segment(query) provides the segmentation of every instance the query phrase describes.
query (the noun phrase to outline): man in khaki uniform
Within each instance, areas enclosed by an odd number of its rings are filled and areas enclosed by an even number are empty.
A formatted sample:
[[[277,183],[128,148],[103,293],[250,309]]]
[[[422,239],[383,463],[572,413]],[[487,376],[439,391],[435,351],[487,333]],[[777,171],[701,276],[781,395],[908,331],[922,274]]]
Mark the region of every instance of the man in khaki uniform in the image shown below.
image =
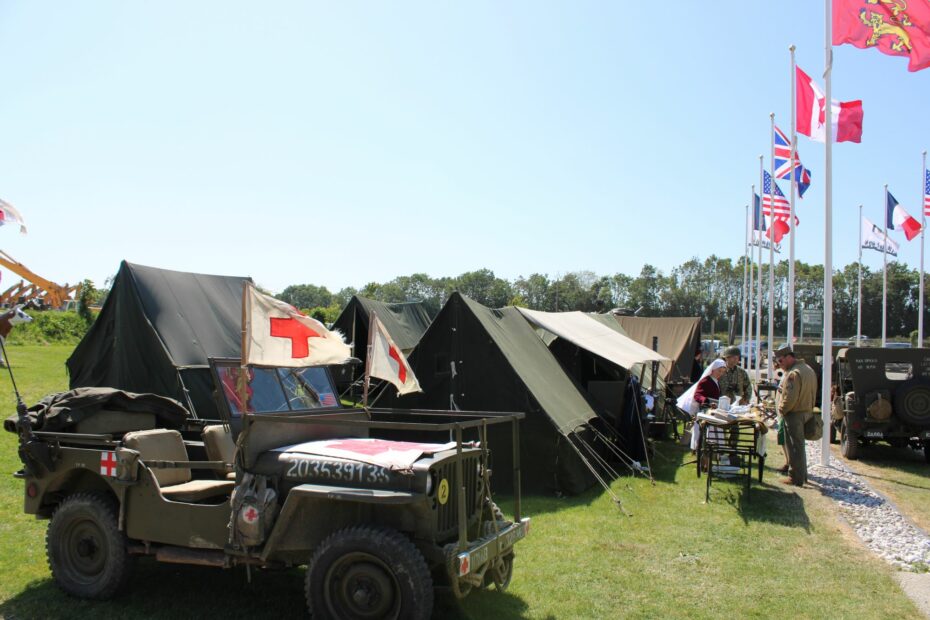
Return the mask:
[[[817,378],[813,370],[802,360],[797,359],[789,345],[775,351],[776,362],[784,372],[776,396],[776,410],[786,428],[785,441],[787,452],[790,478],[785,478],[783,482],[801,486],[807,482],[807,468],[804,426],[812,417],[816,400]]]
[[[735,402],[736,398],[740,398],[742,404],[748,404],[752,394],[751,382],[748,374],[744,369],[739,366],[740,354],[739,348],[735,346],[731,346],[724,350],[722,356],[726,364],[726,370],[719,382],[721,395],[725,395]]]

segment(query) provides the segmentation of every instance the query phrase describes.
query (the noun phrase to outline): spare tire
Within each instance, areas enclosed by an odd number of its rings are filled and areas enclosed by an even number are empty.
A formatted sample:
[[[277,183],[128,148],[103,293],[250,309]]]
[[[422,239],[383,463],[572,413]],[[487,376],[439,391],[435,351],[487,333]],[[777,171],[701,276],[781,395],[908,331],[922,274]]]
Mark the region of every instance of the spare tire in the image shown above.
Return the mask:
[[[894,413],[900,421],[906,424],[923,427],[930,427],[930,381],[923,379],[916,379],[903,383],[896,391],[894,397]]]

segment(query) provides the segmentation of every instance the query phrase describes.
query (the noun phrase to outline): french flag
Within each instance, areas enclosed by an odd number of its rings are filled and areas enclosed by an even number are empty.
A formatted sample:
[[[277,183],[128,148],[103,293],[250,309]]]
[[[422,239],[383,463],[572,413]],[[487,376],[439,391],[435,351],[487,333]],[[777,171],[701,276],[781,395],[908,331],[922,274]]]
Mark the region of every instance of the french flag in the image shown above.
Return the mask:
[[[920,223],[906,212],[900,205],[890,192],[886,192],[886,222],[888,230],[899,230],[903,231],[908,241],[912,240],[915,237],[921,232],[921,227]]]
[[[825,142],[826,131],[825,124],[825,95],[820,88],[800,67],[796,67],[796,87],[797,131],[815,141]],[[832,105],[832,127],[834,142],[861,142],[863,118],[862,100],[840,102],[833,100]]]

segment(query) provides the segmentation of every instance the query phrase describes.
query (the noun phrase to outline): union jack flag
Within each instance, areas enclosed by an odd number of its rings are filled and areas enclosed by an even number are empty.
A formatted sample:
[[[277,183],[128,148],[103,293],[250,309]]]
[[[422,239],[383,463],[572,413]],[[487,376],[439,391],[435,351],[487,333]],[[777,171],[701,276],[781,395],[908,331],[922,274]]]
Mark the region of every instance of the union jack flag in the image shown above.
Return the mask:
[[[764,215],[773,217],[775,219],[784,219],[786,220],[790,218],[790,206],[789,202],[784,195],[773,181],[771,175],[766,171],[764,171],[763,182],[763,191],[762,206]]]
[[[789,165],[791,157],[791,142],[779,128],[774,126],[774,162],[776,179],[790,179],[794,170],[794,178],[797,183],[799,197],[803,197],[811,182],[811,172],[803,166],[799,159],[799,152],[795,149],[793,166]]]
[[[924,199],[924,215],[930,215],[930,170],[925,170],[925,176]]]

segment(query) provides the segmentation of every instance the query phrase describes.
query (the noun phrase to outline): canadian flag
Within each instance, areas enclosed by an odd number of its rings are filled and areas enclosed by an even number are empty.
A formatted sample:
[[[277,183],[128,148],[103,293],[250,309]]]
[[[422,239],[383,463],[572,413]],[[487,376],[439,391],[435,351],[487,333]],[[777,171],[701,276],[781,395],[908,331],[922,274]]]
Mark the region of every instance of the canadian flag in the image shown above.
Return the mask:
[[[892,196],[890,192],[886,192],[886,221],[888,230],[900,230],[904,232],[907,240],[910,241],[920,233],[922,228],[919,222],[907,213],[904,208],[900,206],[897,200]]]
[[[371,346],[368,359],[369,371],[369,376],[385,380],[393,384],[397,389],[398,396],[414,392],[422,392],[419,383],[403,353],[394,342],[374,311],[369,324]]]
[[[341,334],[329,330],[320,322],[304,315],[291,305],[260,292],[248,281],[243,290],[243,319],[242,364],[247,365],[279,367],[301,367],[343,363],[350,358],[350,347],[343,340]]]
[[[817,84],[800,67],[796,67],[796,91],[797,131],[815,141],[825,142],[826,131],[825,124],[825,105],[826,97]],[[843,102],[834,101],[832,103],[832,129],[834,142],[861,142],[863,118],[862,100]]]

